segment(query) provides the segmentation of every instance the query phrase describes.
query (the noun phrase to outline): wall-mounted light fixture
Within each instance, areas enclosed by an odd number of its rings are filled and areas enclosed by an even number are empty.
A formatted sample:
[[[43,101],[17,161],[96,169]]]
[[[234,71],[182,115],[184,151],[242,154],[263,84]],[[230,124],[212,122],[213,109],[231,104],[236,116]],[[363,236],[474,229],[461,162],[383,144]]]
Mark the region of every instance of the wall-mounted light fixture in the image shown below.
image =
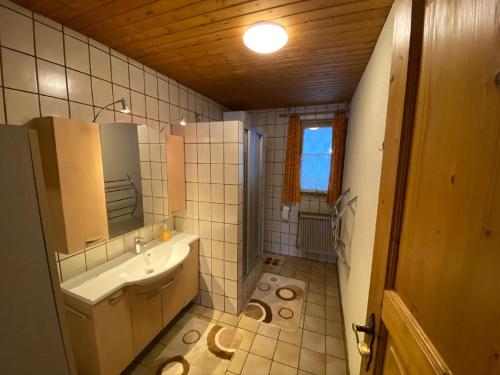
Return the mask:
[[[172,121],[171,125],[174,125],[178,123],[178,124],[182,126],[186,126],[186,122],[185,117],[182,116],[176,119],[177,120]],[[166,125],[160,128],[160,133],[164,132],[163,131],[166,127]]]
[[[103,110],[115,104],[116,104],[120,103],[121,105],[120,112],[125,113],[129,113],[131,112],[129,107],[125,99],[123,98],[111,103],[100,109],[94,117],[92,122],[95,122],[98,117]]]

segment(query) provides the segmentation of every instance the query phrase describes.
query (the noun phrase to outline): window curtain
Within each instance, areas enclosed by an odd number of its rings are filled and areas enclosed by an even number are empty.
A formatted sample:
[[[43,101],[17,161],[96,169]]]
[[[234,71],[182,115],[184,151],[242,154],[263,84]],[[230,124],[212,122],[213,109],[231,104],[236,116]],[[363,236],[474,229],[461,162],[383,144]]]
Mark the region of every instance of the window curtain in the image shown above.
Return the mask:
[[[344,113],[336,114],[333,120],[332,129],[332,138],[333,148],[331,156],[329,182],[327,196],[327,202],[330,206],[334,204],[341,193],[341,189],[345,149],[346,127],[346,117]]]
[[[284,177],[282,193],[282,203],[288,205],[300,202],[300,165],[301,161],[302,135],[302,131],[299,117],[290,117],[289,120],[288,134]]]

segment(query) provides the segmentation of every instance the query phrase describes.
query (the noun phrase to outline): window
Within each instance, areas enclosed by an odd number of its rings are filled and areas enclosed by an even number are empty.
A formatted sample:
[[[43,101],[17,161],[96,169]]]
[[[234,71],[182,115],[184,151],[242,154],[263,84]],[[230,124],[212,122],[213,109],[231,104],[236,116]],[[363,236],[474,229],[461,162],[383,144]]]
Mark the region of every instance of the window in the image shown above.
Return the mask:
[[[330,169],[332,146],[332,130],[331,126],[326,126],[322,127],[305,127],[303,131],[301,166],[301,176],[300,181],[301,187],[301,191],[305,192],[326,193],[328,189],[328,185]]]

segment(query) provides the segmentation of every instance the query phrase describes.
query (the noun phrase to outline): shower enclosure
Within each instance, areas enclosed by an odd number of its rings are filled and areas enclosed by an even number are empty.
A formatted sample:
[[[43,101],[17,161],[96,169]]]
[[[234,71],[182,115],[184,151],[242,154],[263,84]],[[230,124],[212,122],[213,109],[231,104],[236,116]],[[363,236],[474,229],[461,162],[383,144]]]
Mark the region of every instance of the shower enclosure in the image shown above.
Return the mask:
[[[244,170],[244,217],[243,240],[243,271],[245,279],[249,275],[263,251],[264,217],[264,154],[263,135],[252,129],[245,129],[243,146],[244,148],[244,160],[243,164]]]

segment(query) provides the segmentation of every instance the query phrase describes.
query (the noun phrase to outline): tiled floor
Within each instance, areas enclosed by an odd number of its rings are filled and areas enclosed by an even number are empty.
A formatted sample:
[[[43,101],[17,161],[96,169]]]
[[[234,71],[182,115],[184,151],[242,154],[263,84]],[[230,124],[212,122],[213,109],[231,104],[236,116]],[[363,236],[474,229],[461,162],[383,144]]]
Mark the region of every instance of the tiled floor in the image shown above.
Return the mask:
[[[236,316],[193,304],[176,318],[147,350],[137,359],[138,364],[126,373],[133,375],[154,374],[156,370],[150,367],[161,355],[165,348],[166,339],[172,331],[179,330],[195,318],[206,319],[221,325],[238,327],[242,334],[243,338],[231,361],[227,361],[227,366],[218,367],[219,373],[229,375],[237,374],[266,375],[311,374],[343,375],[347,374],[346,366],[342,322],[339,300],[338,284],[335,265],[327,264],[287,256],[280,274],[287,277],[297,278],[306,282],[307,293],[298,331],[290,332],[254,320],[244,316]]]

